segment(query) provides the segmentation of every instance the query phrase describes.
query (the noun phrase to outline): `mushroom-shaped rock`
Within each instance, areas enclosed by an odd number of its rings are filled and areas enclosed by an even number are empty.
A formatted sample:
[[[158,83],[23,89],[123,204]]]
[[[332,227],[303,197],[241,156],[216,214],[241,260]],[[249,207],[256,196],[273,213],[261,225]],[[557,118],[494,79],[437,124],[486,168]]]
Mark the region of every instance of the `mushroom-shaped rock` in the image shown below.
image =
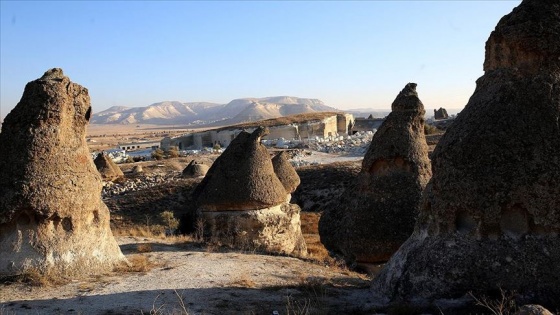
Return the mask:
[[[43,273],[58,271],[67,276],[77,276],[111,270],[113,265],[125,259],[111,232],[109,225],[109,212],[101,197],[102,182],[89,153],[85,137],[85,129],[91,115],[90,100],[87,89],[70,81],[60,69],[51,69],[40,78],[27,84],[20,102],[6,117],[0,135],[0,220],[0,274],[18,274],[30,268]]]
[[[362,168],[356,180],[342,195],[339,202],[324,211],[319,223],[321,242],[329,249],[342,254],[348,262],[356,262],[360,264],[376,263],[386,261],[412,233],[421,202],[422,192],[431,175],[430,163],[428,157],[428,149],[424,134],[424,107],[416,91],[416,84],[409,82],[398,95],[392,105],[392,110],[374,136],[362,163]]]
[[[268,134],[268,128],[259,127],[251,134],[242,132],[234,139],[223,153],[215,161],[205,177],[194,192],[195,197],[200,207],[209,210],[237,210],[242,209],[247,210],[264,208],[281,204],[286,200],[286,191],[274,171],[273,166],[266,147],[260,143],[261,136]]]
[[[199,207],[198,212],[206,226],[207,235],[210,239],[234,246],[245,248],[249,247],[271,252],[302,256],[307,254],[306,245],[301,232],[300,209],[297,205],[290,204],[288,199],[289,195],[276,175],[268,151],[260,142],[260,138],[269,132],[266,128],[259,127],[252,134],[241,132],[214,163],[204,178],[194,191],[193,195]]]
[[[432,156],[433,176],[425,191],[421,211],[413,234],[403,245],[373,282],[373,291],[393,299],[421,300],[458,297],[472,291],[483,293],[497,289],[512,290],[532,299],[531,303],[559,306],[560,286],[560,101],[560,2],[555,0],[525,0],[499,22],[487,41],[486,50],[485,73],[477,82],[477,86],[467,105],[439,142]]]
[[[300,184],[300,180],[299,176],[294,168],[288,160],[286,151],[283,151],[273,157],[272,162],[274,171],[277,176],[282,184],[284,188],[289,194],[293,193]]]
[[[200,177],[205,176],[209,169],[208,165],[206,165],[201,162],[200,163],[195,161],[196,160],[192,160],[182,172],[182,176],[188,178]]]
[[[122,170],[114,163],[110,157],[102,152],[98,154],[94,161],[94,163],[101,176],[104,181],[115,181],[124,177]]]

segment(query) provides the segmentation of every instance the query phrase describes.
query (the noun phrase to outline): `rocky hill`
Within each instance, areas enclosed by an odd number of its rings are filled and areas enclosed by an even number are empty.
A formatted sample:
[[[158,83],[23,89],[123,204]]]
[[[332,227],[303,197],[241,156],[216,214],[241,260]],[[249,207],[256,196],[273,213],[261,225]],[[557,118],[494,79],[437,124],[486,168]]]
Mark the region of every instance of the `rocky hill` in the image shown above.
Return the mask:
[[[235,99],[227,104],[221,104],[202,102],[185,103],[174,101],[167,101],[153,104],[146,107],[129,107],[115,106],[93,115],[91,123],[98,124],[135,124],[139,123],[152,124],[206,124],[219,121],[228,124],[260,120],[302,113],[330,111],[337,111],[333,107],[326,106],[321,100],[282,96],[277,97]]]

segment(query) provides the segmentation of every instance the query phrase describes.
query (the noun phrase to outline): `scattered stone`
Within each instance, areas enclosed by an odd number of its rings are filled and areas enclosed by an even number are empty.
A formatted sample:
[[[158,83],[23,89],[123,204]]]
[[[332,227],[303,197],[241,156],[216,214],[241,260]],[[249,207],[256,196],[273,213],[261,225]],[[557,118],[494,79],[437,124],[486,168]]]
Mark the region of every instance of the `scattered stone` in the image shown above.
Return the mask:
[[[424,193],[423,204],[414,233],[391,259],[384,269],[373,281],[373,291],[391,299],[402,299],[418,301],[461,296],[472,290],[483,293],[502,288],[530,298],[528,302],[559,307],[560,285],[560,55],[560,2],[556,0],[524,0],[517,8],[501,19],[486,43],[485,73],[477,82],[477,86],[466,107],[441,139],[433,154],[433,176]]]
[[[324,212],[320,220],[319,229],[321,241],[328,249],[342,254],[348,262],[355,262],[359,264],[372,264],[386,261],[412,233],[417,215],[419,211],[422,192],[431,175],[430,162],[428,158],[428,149],[424,134],[424,107],[416,91],[416,84],[408,83],[392,103],[392,112],[385,120],[374,136],[362,163],[362,168],[356,180],[342,195],[338,203]]]
[[[0,135],[0,220],[0,275],[14,275],[33,270],[41,273],[58,274],[63,277],[71,277],[110,271],[115,264],[125,260],[109,228],[109,211],[100,196],[102,184],[101,179],[90,156],[85,137],[85,128],[91,116],[90,98],[87,89],[70,81],[59,68],[48,70],[40,79],[27,83],[21,100],[4,121]]]
[[[143,169],[144,168],[140,165],[135,165],[132,169],[132,174],[140,174],[144,172]]]
[[[123,179],[124,175],[122,171],[112,160],[109,156],[102,152],[97,155],[94,161],[94,163],[101,176],[104,181],[115,181]]]
[[[194,191],[193,196],[197,203],[200,215],[205,224],[210,240],[242,248],[255,248],[272,252],[303,256],[307,254],[306,246],[301,231],[301,226],[298,206],[289,203],[290,196],[275,173],[268,151],[260,142],[260,138],[269,133],[267,128],[259,127],[251,134],[242,131],[230,144],[221,156],[217,158],[205,177]]]
[[[185,168],[182,173],[182,176],[188,178],[198,177],[202,177],[205,176],[209,169],[209,166],[206,165],[201,162],[200,163],[194,160],[192,160]]]

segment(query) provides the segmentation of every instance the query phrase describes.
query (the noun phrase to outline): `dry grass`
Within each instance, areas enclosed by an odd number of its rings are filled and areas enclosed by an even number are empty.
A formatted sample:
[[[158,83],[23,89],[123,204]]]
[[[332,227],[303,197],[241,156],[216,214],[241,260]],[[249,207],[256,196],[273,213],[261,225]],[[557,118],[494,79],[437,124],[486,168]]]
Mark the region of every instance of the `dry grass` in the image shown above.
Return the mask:
[[[37,287],[45,287],[57,285],[67,283],[68,279],[57,273],[53,271],[45,272],[47,273],[42,272],[35,268],[28,268],[20,274],[12,276],[2,278],[1,283],[21,283]]]
[[[136,245],[137,249],[137,252],[142,253],[152,252],[153,248],[151,243],[140,243]]]
[[[308,253],[311,260],[319,263],[337,267],[346,268],[344,263],[330,256],[328,251],[321,242],[318,230],[318,224],[321,214],[313,212],[301,212],[300,215],[302,232],[307,245]]]
[[[248,273],[245,272],[240,274],[232,281],[231,286],[237,287],[248,288],[255,288],[256,284]]]
[[[118,265],[114,268],[114,272],[120,273],[143,272],[147,272],[156,267],[160,265],[151,261],[147,256],[138,254],[139,255],[133,255],[127,258],[128,264],[124,262]]]
[[[155,238],[160,239],[165,238],[165,228],[161,225],[130,225],[132,226],[118,228],[112,230],[114,236],[125,236],[140,237]]]

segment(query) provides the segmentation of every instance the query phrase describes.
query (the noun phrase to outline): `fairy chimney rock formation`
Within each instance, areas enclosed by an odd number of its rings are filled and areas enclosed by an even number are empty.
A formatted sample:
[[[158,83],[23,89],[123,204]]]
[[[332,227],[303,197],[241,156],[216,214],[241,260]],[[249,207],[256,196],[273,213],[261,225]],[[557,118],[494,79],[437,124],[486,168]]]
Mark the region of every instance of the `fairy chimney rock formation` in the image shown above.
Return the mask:
[[[274,171],[277,176],[285,189],[289,194],[293,193],[300,184],[300,178],[296,171],[289,161],[286,151],[282,151],[273,158],[272,161]]]
[[[101,176],[102,180],[107,181],[115,181],[124,178],[124,175],[121,169],[114,163],[110,157],[102,152],[98,154],[94,161],[94,163]]]
[[[21,273],[31,268],[43,273],[59,271],[68,276],[77,276],[110,270],[115,263],[125,260],[111,232],[109,225],[109,211],[101,199],[102,182],[89,153],[85,137],[85,129],[91,115],[90,100],[87,89],[70,81],[60,69],[50,69],[40,79],[27,83],[21,100],[5,119],[0,136],[0,221],[0,274],[9,275]]]
[[[195,161],[196,160],[192,160],[182,172],[182,177],[192,178],[205,176],[209,169],[209,167],[201,162],[200,163]]]
[[[243,131],[234,139],[223,153],[212,165],[204,178],[194,191],[193,196],[197,203],[200,216],[206,224],[210,238],[231,245],[244,247],[249,246],[267,251],[301,256],[305,256],[307,252],[306,246],[301,232],[300,210],[298,206],[289,203],[289,194],[275,173],[268,151],[261,143],[261,137],[269,133],[268,128],[259,127],[251,134]]]
[[[428,149],[424,133],[424,107],[418,96],[415,83],[408,83],[392,103],[392,111],[375,134],[362,163],[362,169],[355,182],[344,192],[336,205],[324,212],[321,218],[319,228],[322,243],[330,250],[341,253],[347,261],[362,264],[376,263],[386,261],[412,233],[421,202],[421,194],[431,175],[430,162],[428,158]]]
[[[438,120],[442,119],[446,119],[449,118],[448,114],[445,108],[441,108],[441,106],[438,110],[434,109],[434,119]]]
[[[501,19],[487,41],[484,67],[485,73],[477,82],[477,86],[466,107],[441,139],[433,154],[432,162],[434,175],[426,188],[421,211],[414,233],[403,245],[373,282],[373,291],[391,299],[421,300],[459,297],[470,291],[480,294],[497,289],[514,290],[520,295],[531,298],[533,303],[557,307],[560,294],[560,17],[560,2],[556,0],[524,0],[517,8]]]

